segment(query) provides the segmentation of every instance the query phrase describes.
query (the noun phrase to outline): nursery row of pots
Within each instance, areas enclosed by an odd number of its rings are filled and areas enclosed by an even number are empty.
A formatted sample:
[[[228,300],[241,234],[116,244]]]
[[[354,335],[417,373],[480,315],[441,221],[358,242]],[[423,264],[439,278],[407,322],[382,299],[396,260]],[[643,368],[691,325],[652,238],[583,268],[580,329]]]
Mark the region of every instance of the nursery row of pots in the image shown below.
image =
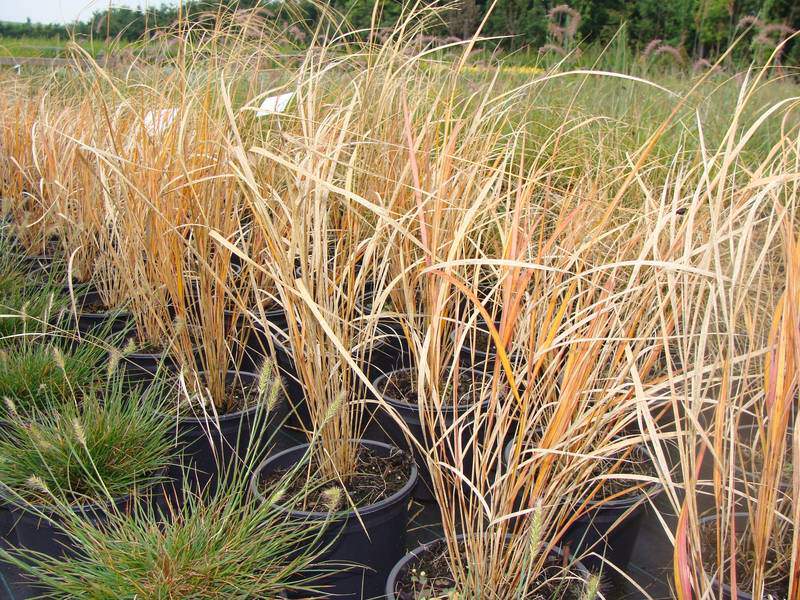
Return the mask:
[[[366,438],[355,443],[380,457],[390,457],[399,449],[414,458],[399,488],[374,503],[350,511],[340,510],[332,520],[330,512],[284,507],[291,519],[326,523],[324,563],[337,566],[337,573],[318,579],[318,584],[329,594],[344,598],[373,597],[403,598],[404,581],[438,551],[442,542],[427,543],[405,555],[410,499],[425,503],[435,501],[427,462],[416,444],[410,444],[405,431],[424,446],[427,435],[417,407],[394,393],[399,382],[413,379],[407,347],[391,321],[386,321],[372,354],[367,374],[384,402],[401,418],[404,428],[379,405],[371,414]],[[249,451],[262,457],[250,480],[251,497],[266,502],[263,483],[299,464],[308,453],[309,444],[295,444],[294,426],[311,427],[293,362],[285,343],[286,327],[284,311],[278,306],[259,325],[246,318],[235,319],[228,313],[229,326],[248,330],[242,370],[228,372],[228,383],[245,387],[257,385],[257,371],[265,354],[272,357],[282,376],[285,394],[270,410],[263,425],[260,407],[218,415],[178,415],[172,433],[180,460],[165,471],[162,483],[137,493],[166,516],[169,503],[177,500],[182,485],[213,488],[226,469]],[[647,503],[660,493],[660,485],[654,484],[612,500],[593,500],[575,521],[554,551],[557,556],[582,555],[582,562],[572,565],[578,575],[606,569],[608,562],[623,571],[630,560]],[[0,513],[4,537],[25,548],[56,556],[73,550],[58,524],[60,517],[45,506],[33,506],[8,498]],[[74,324],[81,337],[120,336],[131,328],[131,316],[124,310],[91,312],[84,309],[103,305],[98,293],[85,287],[65,286],[64,293],[76,297]],[[165,374],[174,374],[178,366],[163,352],[133,352],[124,356],[127,385],[143,387]],[[135,500],[128,495],[108,504],[73,505],[74,512],[92,523],[102,524],[109,510],[128,511]],[[462,349],[463,371],[475,382],[480,381],[493,351],[466,346]],[[449,427],[458,414],[457,406],[444,409],[444,427]],[[46,260],[37,260],[35,268],[46,267]],[[467,428],[461,434],[467,438],[475,432]],[[512,450],[512,442],[507,442],[506,455]]]
[[[358,441],[358,445],[386,457],[399,448],[413,456],[414,461],[402,486],[386,498],[355,511],[345,511],[332,521],[328,512],[286,509],[298,520],[315,520],[328,523],[327,542],[330,546],[324,561],[341,566],[338,573],[319,582],[329,594],[345,598],[376,597],[385,594],[394,599],[398,578],[409,577],[409,567],[426,558],[432,547],[428,544],[404,556],[410,497],[422,502],[433,502],[430,477],[425,460],[416,447],[412,447],[395,421],[378,408],[368,432],[370,439]],[[266,349],[272,349],[283,378],[286,395],[270,411],[265,428],[259,428],[259,440],[253,440],[251,424],[258,419],[259,406],[210,419],[206,416],[181,416],[176,422],[174,433],[182,460],[170,469],[168,489],[150,490],[154,503],[163,506],[169,496],[176,497],[175,486],[184,484],[187,474],[193,486],[213,486],[223,468],[256,444],[265,457],[251,477],[251,496],[264,501],[262,482],[275,473],[286,472],[302,460],[309,445],[290,446],[292,420],[305,421],[302,390],[295,380],[292,361],[277,337],[271,333],[286,326],[278,309],[266,327],[254,327],[243,322],[234,325],[251,328],[244,365],[255,369]],[[658,485],[635,494],[607,502],[597,502],[575,522],[561,544],[573,554],[589,548],[594,553],[576,567],[578,573],[603,569],[604,560],[624,569],[630,558],[647,498],[658,494]],[[408,361],[398,335],[392,335],[389,327],[383,343],[373,351],[369,375],[375,388],[385,394],[383,399],[397,411],[413,437],[424,442],[425,436],[417,408],[391,395],[392,380],[409,372]],[[32,507],[10,503],[17,544],[46,553],[57,553],[70,546],[55,524],[41,518],[48,513],[45,507]],[[136,353],[125,356],[128,384],[142,386],[175,366],[161,353]],[[94,313],[78,311],[77,327],[82,336],[125,332],[129,317],[124,311]],[[101,522],[108,506],[86,505],[74,507],[77,513],[94,522]],[[229,374],[229,381],[243,386],[254,385],[259,375],[246,371]],[[464,351],[475,380],[480,380],[479,364],[488,354]],[[91,290],[80,295],[81,306],[96,306],[100,299]],[[132,499],[120,498],[113,504],[124,512]],[[272,440],[268,449],[262,441]],[[455,415],[455,406],[448,414]]]

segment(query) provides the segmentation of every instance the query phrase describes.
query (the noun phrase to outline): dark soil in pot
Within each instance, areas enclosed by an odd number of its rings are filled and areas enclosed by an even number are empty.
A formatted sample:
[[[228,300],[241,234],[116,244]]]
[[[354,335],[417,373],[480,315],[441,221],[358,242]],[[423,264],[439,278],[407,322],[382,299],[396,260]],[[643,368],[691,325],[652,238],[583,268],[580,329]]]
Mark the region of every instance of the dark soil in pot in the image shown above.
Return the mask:
[[[255,373],[229,371],[226,377],[228,413],[220,414],[210,407],[204,413],[202,408],[189,406],[179,407],[174,434],[180,458],[179,462],[171,471],[173,478],[178,479],[184,477],[184,471],[190,483],[200,489],[210,486],[213,491],[223,473],[232,475],[234,468],[241,468],[242,464],[236,464],[250,452],[255,454],[250,459],[253,465],[258,464],[269,452],[286,448],[290,442],[279,430],[287,419],[288,407],[284,394],[280,394],[271,408],[259,401],[258,377]]]
[[[387,455],[367,445],[361,447],[358,455],[356,471],[347,481],[346,486],[342,486],[339,481],[333,481],[330,486],[326,485],[318,486],[306,493],[304,480],[298,477],[289,481],[284,493],[286,497],[302,499],[296,504],[290,507],[295,510],[310,512],[324,512],[329,504],[325,492],[332,487],[339,488],[346,492],[348,503],[360,508],[369,506],[390,497],[401,490],[407,484],[411,471],[411,462],[408,454],[398,449]],[[262,481],[262,485],[267,489],[276,484],[287,474],[288,469],[276,471]]]
[[[323,544],[331,544],[320,560],[329,565],[337,565],[336,572],[314,582],[327,596],[348,600],[381,597],[388,572],[404,553],[409,499],[417,478],[417,469],[406,456],[394,446],[362,439],[359,444],[362,451],[359,455],[359,473],[353,477],[353,491],[364,505],[358,508],[358,514],[344,507],[332,517],[327,511],[302,510],[304,505],[281,507],[300,522],[315,521],[330,522],[323,536]],[[310,449],[307,443],[289,449],[269,458],[258,468],[251,482],[251,493],[263,502],[265,486],[296,466]],[[305,499],[305,508],[315,508],[323,500],[317,494]],[[299,490],[304,482],[300,481],[294,484]],[[307,471],[301,469],[300,478]],[[348,484],[348,494],[352,485]],[[310,573],[301,575],[314,576]]]
[[[717,516],[709,516],[700,520],[700,533],[701,551],[704,562],[704,568],[707,574],[716,573],[717,569],[716,559],[717,529]],[[753,600],[753,596],[748,591],[752,589],[753,574],[751,565],[745,559],[753,554],[744,548],[740,548],[737,552],[737,588],[736,595],[739,600]],[[789,562],[790,557],[787,555],[783,557],[785,569],[778,568],[776,573],[765,583],[764,598],[770,597],[774,600],[788,600],[789,582]],[[748,518],[748,513],[734,513],[734,520],[737,538],[741,547],[742,540],[746,539],[745,533],[749,527]],[[733,591],[728,583],[722,583],[721,590],[723,600],[731,600],[733,596]],[[718,578],[714,576],[711,583],[715,599],[720,594],[720,584]],[[767,561],[774,565],[778,557],[773,554],[772,560],[768,555]],[[730,552],[726,547],[725,556],[729,556]],[[786,540],[787,547],[791,547],[791,542]],[[726,567],[726,578],[730,575]]]
[[[399,369],[382,375],[373,381],[373,386],[383,394],[384,399],[397,412],[412,436],[424,444],[426,433],[419,412],[415,373],[410,369]],[[424,502],[433,500],[431,477],[424,458],[414,446],[407,441],[402,429],[391,415],[379,407],[376,413],[376,421],[390,443],[411,452],[420,473],[419,483],[414,491],[414,499]],[[474,387],[482,384],[483,376],[479,371],[471,369],[462,369],[459,378],[459,399],[462,401],[458,407],[443,408],[444,426],[449,427],[463,410],[470,410]],[[464,442],[473,434],[466,426],[462,434]],[[469,465],[470,458],[467,454],[464,458],[465,465]]]
[[[406,555],[393,569],[387,581],[385,593],[386,600],[426,600],[430,598],[447,597],[447,593],[454,588],[455,584],[447,557],[448,549],[444,539],[439,539],[421,546]],[[555,549],[548,558],[541,580],[542,584],[536,592],[519,600],[581,600],[584,596],[584,585],[575,579],[585,581],[589,574],[581,563],[574,563],[569,571],[569,582],[565,581],[562,572],[563,557],[560,550]]]

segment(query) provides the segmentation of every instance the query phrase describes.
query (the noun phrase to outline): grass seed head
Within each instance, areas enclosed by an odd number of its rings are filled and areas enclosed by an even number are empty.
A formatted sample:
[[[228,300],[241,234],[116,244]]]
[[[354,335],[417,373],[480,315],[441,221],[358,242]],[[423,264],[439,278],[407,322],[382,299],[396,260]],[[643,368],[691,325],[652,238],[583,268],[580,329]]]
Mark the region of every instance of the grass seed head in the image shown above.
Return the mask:
[[[62,372],[66,372],[66,366],[65,359],[63,353],[60,348],[56,346],[52,346],[52,353],[54,361],[56,365]]]
[[[3,399],[6,406],[10,414],[15,415],[13,416],[18,416],[17,408],[13,400],[10,397],[6,396]]]
[[[73,428],[76,438],[79,442],[84,448],[87,446],[87,443],[85,431],[80,421],[77,417],[74,417],[72,421]]]
[[[338,510],[342,503],[342,490],[337,486],[332,486],[332,487],[325,489],[321,494],[323,502],[329,512],[334,512]]]

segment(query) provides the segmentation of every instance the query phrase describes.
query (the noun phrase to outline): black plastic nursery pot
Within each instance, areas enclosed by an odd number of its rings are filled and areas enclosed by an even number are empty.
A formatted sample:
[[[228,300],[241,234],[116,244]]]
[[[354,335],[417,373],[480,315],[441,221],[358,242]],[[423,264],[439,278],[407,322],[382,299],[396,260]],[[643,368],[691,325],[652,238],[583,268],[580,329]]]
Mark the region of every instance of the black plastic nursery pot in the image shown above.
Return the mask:
[[[304,398],[304,393],[287,340],[285,320],[283,326],[283,334],[267,333],[262,327],[255,328],[248,341],[253,356],[257,356],[259,361],[270,348],[274,349],[274,357],[283,380],[286,391],[293,405],[293,416],[296,420],[293,424],[307,430],[313,429],[313,423]],[[405,345],[405,339],[389,322],[380,324],[372,346],[364,360],[366,376],[370,381],[409,362],[409,354]],[[375,425],[372,406],[367,405],[366,410],[368,414],[363,418],[367,426],[366,434],[369,439],[384,440],[379,427]],[[357,395],[371,396],[366,388],[361,389],[359,381]],[[272,347],[268,344],[270,335],[272,339]],[[274,322],[277,327],[281,324]]]
[[[459,333],[455,331],[451,334],[451,340],[455,343],[461,343],[459,351],[462,358],[469,364],[476,368],[485,368],[486,365],[492,363],[497,357],[496,345],[487,328],[475,328],[470,331],[467,331],[465,337],[463,331]],[[479,333],[483,341],[479,341],[477,334]]]
[[[584,513],[571,525],[561,541],[561,546],[569,549],[572,555],[582,556],[581,561],[585,567],[592,571],[609,571],[608,562],[622,570],[628,566],[638,536],[647,511],[648,499],[657,496],[664,488],[656,482],[623,496],[609,500],[598,498],[591,500],[584,509]],[[504,451],[504,462],[508,465],[508,458],[513,446],[513,441],[507,444]]]
[[[27,272],[32,275],[40,274],[49,272],[55,261],[53,256],[45,254],[40,254],[38,255],[26,255],[22,257],[22,264]]]
[[[106,335],[114,336],[130,329],[132,321],[131,315],[128,311],[116,309],[98,312],[84,311],[84,307],[101,305],[102,301],[99,292],[94,289],[90,289],[81,295],[77,308],[77,329],[82,336],[101,332]]]
[[[734,485],[736,492],[733,497],[734,507],[738,510],[746,510],[747,497],[755,498],[758,490],[760,476],[755,465],[747,465],[733,464],[733,472],[735,480]],[[696,499],[699,513],[704,514],[716,511],[717,506],[712,484],[714,473],[712,456],[706,451],[700,473],[700,479],[706,482],[698,491]],[[757,434],[757,425],[743,425],[738,428],[738,434],[740,442],[743,446],[753,448],[753,444]],[[792,485],[790,481],[783,480],[778,483],[778,491],[784,495],[791,495],[791,489]],[[747,467],[747,471],[741,467]]]
[[[277,306],[264,313],[266,323],[251,321],[241,314],[233,325],[233,312],[226,311],[226,321],[229,326],[239,327],[246,330],[245,344],[241,362],[242,369],[255,372],[259,371],[265,360],[269,359],[273,360],[282,379],[285,392],[290,404],[290,413],[289,424],[297,426],[297,415],[304,410],[304,395],[290,352],[287,348],[287,324],[283,307]]]
[[[16,543],[16,536],[14,528],[14,521],[12,511],[12,505],[8,502],[0,489],[0,547],[7,547]],[[5,429],[6,423],[0,418],[0,430]]]
[[[124,370],[124,380],[126,385],[131,386],[146,386],[152,383],[158,372],[173,372],[177,370],[178,366],[174,359],[165,352],[161,351],[156,353],[140,352],[126,353],[120,364]]]
[[[234,317],[234,311],[225,311],[224,315],[226,327],[234,327],[244,331],[244,346],[241,367],[253,372],[258,369],[273,348],[276,353],[286,353],[283,347],[278,340],[285,337],[286,325],[286,319],[282,306],[276,306],[265,312],[266,325],[253,321],[243,314]]]
[[[288,416],[288,403],[282,393],[268,414],[264,413],[265,407],[257,404],[249,409],[221,415],[210,412],[206,414],[178,415],[173,433],[179,457],[177,464],[170,469],[173,480],[178,480],[187,477],[189,482],[201,489],[211,485],[212,491],[217,484],[221,473],[233,473],[234,461],[244,458],[250,452],[255,454],[252,464],[258,464],[268,452],[285,448],[290,444],[279,430]],[[229,371],[226,377],[227,383],[234,384],[238,382],[243,386],[257,385],[258,377],[255,373]]]
[[[400,600],[398,596],[397,587],[399,582],[406,574],[410,569],[415,568],[420,558],[425,555],[428,551],[443,542],[444,538],[440,538],[424,544],[423,544],[406,554],[392,569],[387,579],[383,597],[387,600]],[[570,565],[570,569],[576,576],[585,581],[589,579],[589,572],[585,565],[580,562],[576,561]],[[560,560],[563,556],[563,552],[560,547],[556,547],[551,550],[551,554]],[[459,535],[456,539],[463,539],[464,535]],[[505,539],[511,539],[510,535]]]
[[[15,533],[14,545],[53,557],[74,556],[77,550],[74,543],[62,527],[64,517],[46,505],[27,505],[18,500],[7,497],[6,501],[10,507]],[[137,496],[127,495],[116,499],[112,502],[102,502],[70,506],[71,510],[80,518],[97,527],[101,527],[108,522],[109,512],[118,511],[123,514],[130,512],[134,504],[138,500],[158,507],[162,514],[168,514],[166,496],[161,483],[155,483],[142,490]]]
[[[332,518],[327,513],[299,511],[283,508],[291,517],[299,522],[330,522],[323,534],[322,545],[331,544],[319,561],[336,566],[337,572],[314,581],[314,587],[320,589],[328,597],[344,600],[356,600],[381,597],[388,573],[405,552],[405,545],[409,500],[417,479],[417,469],[413,465],[408,480],[402,488],[384,500],[359,509],[358,515],[353,511],[343,512]],[[271,474],[292,468],[301,460],[309,449],[309,444],[303,444],[286,450],[266,459],[257,469],[251,481],[251,494],[261,501],[266,500],[259,485],[263,479]],[[387,457],[397,449],[387,444],[366,440],[359,440],[361,446],[367,446],[375,453]]]
[[[726,582],[721,585],[715,575],[711,580],[711,585],[713,593],[713,598],[721,598],[723,600],[732,600],[734,596],[732,588]],[[742,533],[748,525],[749,514],[745,512],[738,512],[734,514],[734,523],[738,536]],[[753,600],[754,596],[746,591],[737,588],[735,597],[739,600]],[[700,519],[699,524],[701,528],[706,524],[713,524],[717,517],[713,515]]]
[[[618,568],[624,570],[629,564],[647,509],[647,496],[653,496],[661,492],[661,486],[656,484],[636,493],[632,493],[621,498],[605,502],[595,501],[589,504],[584,515],[580,517],[569,529],[562,540],[562,547],[569,547],[572,553],[581,556],[583,564],[592,571],[611,571],[607,563],[611,563]]]
[[[414,491],[414,498],[422,502],[428,502],[434,499],[431,475],[424,458],[417,447],[406,439],[402,429],[393,416],[389,414],[386,410],[378,407],[375,418],[378,426],[389,443],[411,453],[419,471],[419,481]],[[394,397],[389,393],[385,392],[389,380],[393,374],[411,371],[407,368],[400,368],[380,375],[373,381],[373,385],[378,391],[383,393],[383,398],[397,413],[412,436],[425,446],[425,433],[418,406],[410,404]],[[444,420],[443,427],[449,427],[453,424],[459,413],[457,407],[448,407],[441,410]],[[474,434],[469,427],[465,427],[462,433],[462,438],[465,443]],[[481,381],[483,376],[480,371],[473,369],[461,369],[473,373],[477,380]],[[485,410],[489,404],[488,400],[481,406]],[[468,464],[471,457],[465,456],[464,460]],[[470,408],[463,408],[461,414],[465,410]]]

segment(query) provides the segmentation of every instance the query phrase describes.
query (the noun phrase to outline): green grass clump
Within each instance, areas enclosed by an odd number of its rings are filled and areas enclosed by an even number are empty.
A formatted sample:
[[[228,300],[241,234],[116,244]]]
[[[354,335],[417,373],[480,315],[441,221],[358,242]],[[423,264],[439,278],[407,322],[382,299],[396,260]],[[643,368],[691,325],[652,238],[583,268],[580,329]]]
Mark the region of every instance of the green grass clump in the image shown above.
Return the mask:
[[[52,504],[63,498],[64,502],[81,504],[107,501],[128,495],[138,487],[146,486],[160,480],[170,459],[172,444],[168,434],[171,422],[157,407],[157,400],[153,394],[131,396],[123,391],[120,379],[105,389],[102,402],[96,392],[76,403],[50,399],[51,405],[27,415],[18,413],[10,400],[7,404],[8,417],[5,428],[0,434],[0,481],[22,499],[35,504]]]
[[[69,301],[60,290],[46,285],[41,288],[33,288],[4,284],[17,281],[16,274],[5,274],[0,276],[0,343],[5,344],[25,335],[33,333],[41,333],[47,329],[49,320],[58,320],[68,306]]]
[[[256,454],[245,457],[248,468],[237,470],[213,492],[207,490],[199,494],[184,487],[181,502],[170,508],[170,517],[165,521],[159,512],[137,501],[128,513],[111,512],[107,523],[99,528],[77,517],[63,505],[58,512],[65,517],[63,526],[78,553],[57,558],[22,550],[11,552],[0,550],[0,557],[34,577],[48,597],[102,600],[121,598],[198,600],[219,599],[279,598],[284,591],[298,591],[305,597],[325,597],[314,589],[314,582],[332,570],[319,559],[331,544],[323,538],[326,522],[306,521],[292,517],[278,506],[279,492],[274,493],[270,502],[256,502],[249,497],[248,484]],[[148,412],[140,409],[132,417]]]
[[[286,589],[307,589],[310,582],[304,582],[301,572],[309,568],[319,553],[316,536],[320,529],[319,523],[289,522],[286,514],[266,505],[232,500],[219,494],[205,503],[193,497],[167,524],[159,523],[157,514],[144,510],[129,516],[117,515],[102,529],[75,521],[66,527],[72,539],[78,542],[80,557],[52,558],[20,551],[16,553],[0,552],[0,556],[35,577],[40,585],[55,597],[94,600],[120,598],[201,600],[216,599],[277,598]],[[307,597],[323,597],[310,592]]]
[[[51,275],[27,273],[21,252],[14,244],[12,235],[6,226],[0,229],[0,344],[5,344],[29,333],[44,332],[49,321],[57,319],[62,311],[68,307],[69,301],[58,282],[62,274],[58,269],[54,269]]]
[[[0,349],[0,398],[12,400],[18,412],[25,414],[33,410],[47,406],[58,400],[62,402],[90,394],[101,384],[105,376],[103,365],[108,353],[99,346],[85,342],[72,348],[61,342],[50,344],[24,339],[19,343]],[[0,406],[0,419],[8,417],[8,406],[3,402]]]

